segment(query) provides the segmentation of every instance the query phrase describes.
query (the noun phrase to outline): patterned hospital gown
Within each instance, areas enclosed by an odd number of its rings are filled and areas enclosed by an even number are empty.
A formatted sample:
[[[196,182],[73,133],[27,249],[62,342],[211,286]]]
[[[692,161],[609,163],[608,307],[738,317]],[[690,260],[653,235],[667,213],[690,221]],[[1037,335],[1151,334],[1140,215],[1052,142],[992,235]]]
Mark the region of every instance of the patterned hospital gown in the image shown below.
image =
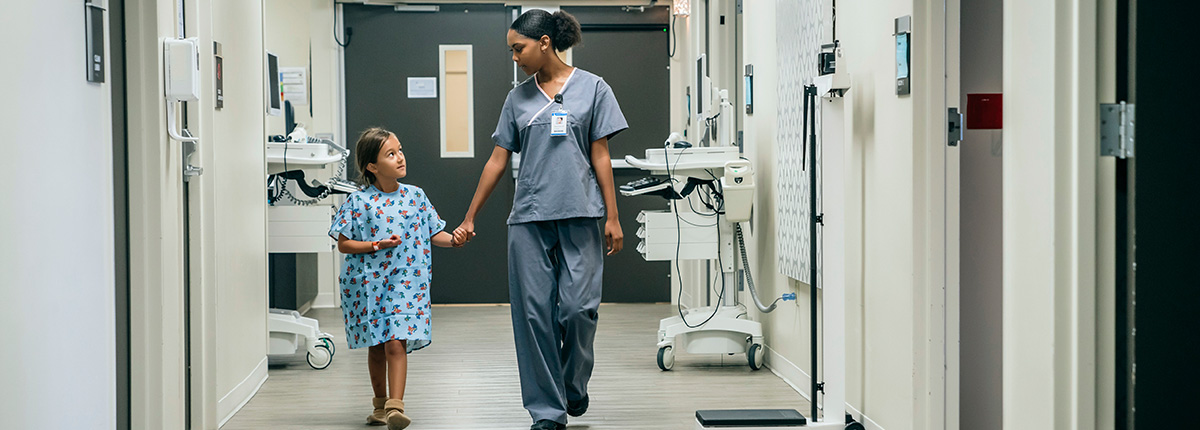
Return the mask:
[[[361,254],[347,254],[339,279],[348,345],[352,348],[373,346],[389,340],[406,340],[409,353],[431,344],[430,282],[431,278],[431,237],[443,230],[446,224],[438,215],[420,187],[401,184],[394,193],[385,193],[372,186],[350,195],[334,217],[329,234],[336,240],[339,234],[356,241],[382,241],[395,234],[403,238],[399,246]]]

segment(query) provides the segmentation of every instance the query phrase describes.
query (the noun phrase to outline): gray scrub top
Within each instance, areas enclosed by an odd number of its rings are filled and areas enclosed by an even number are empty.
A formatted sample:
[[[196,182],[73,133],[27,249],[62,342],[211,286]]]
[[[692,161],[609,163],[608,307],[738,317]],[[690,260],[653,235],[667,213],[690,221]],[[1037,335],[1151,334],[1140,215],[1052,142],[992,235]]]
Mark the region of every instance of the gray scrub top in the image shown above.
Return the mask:
[[[591,218],[604,217],[606,212],[604,202],[590,158],[591,143],[602,138],[610,138],[629,127],[610,86],[601,78],[589,72],[576,68],[562,91],[562,107],[568,111],[568,128],[565,136],[551,136],[550,116],[559,110],[560,104],[552,103],[554,95],[545,94],[532,77],[510,91],[505,101],[497,127],[492,137],[496,145],[522,155],[513,205],[508,224],[586,217]]]

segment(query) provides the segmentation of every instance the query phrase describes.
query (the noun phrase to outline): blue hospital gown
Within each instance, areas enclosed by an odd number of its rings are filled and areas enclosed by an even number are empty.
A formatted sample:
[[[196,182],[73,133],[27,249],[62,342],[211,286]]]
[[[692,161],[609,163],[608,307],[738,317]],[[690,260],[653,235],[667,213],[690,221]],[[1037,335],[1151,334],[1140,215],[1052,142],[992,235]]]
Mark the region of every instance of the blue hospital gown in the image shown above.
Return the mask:
[[[420,187],[403,184],[394,193],[385,193],[372,186],[350,194],[333,219],[329,234],[336,240],[339,234],[356,241],[382,241],[396,234],[403,239],[398,246],[361,254],[346,254],[343,269],[338,275],[348,345],[352,348],[373,346],[389,340],[406,340],[409,353],[431,344],[430,282],[431,278],[431,237],[443,230],[446,224],[438,215]]]

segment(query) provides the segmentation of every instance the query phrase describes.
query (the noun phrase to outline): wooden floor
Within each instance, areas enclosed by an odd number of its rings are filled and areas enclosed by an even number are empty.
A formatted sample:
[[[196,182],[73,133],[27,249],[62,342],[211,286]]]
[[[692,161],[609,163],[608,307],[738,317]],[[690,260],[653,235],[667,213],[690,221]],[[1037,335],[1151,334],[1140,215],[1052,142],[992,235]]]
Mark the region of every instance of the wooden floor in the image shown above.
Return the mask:
[[[694,429],[694,414],[696,409],[749,408],[786,408],[806,411],[809,403],[769,370],[750,371],[744,353],[730,356],[678,354],[673,371],[661,372],[656,365],[656,334],[659,319],[671,315],[675,308],[664,304],[602,305],[596,344],[596,367],[589,387],[591,404],[588,414],[571,420],[568,428],[580,430],[621,429]],[[466,430],[498,429],[527,430],[532,422],[522,406],[508,306],[433,307],[433,345],[410,355],[406,398],[407,414],[415,420],[410,430],[443,429]],[[221,429],[228,430],[257,429],[368,429],[364,419],[370,412],[371,391],[366,363],[366,349],[351,350],[346,347],[340,309],[319,309],[308,314],[320,320],[322,330],[335,335],[337,353],[334,362],[325,370],[313,370],[305,363],[303,355],[272,361],[268,379],[255,397]]]

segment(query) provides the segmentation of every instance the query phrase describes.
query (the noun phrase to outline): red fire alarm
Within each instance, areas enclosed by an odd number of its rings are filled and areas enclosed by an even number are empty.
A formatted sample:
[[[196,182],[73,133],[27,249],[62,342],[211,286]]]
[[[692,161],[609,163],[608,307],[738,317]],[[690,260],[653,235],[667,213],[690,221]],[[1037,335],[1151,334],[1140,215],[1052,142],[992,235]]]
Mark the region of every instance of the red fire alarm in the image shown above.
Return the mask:
[[[982,94],[967,94],[968,102],[966,111],[967,117],[967,129],[1002,129],[1002,93],[986,93]]]

